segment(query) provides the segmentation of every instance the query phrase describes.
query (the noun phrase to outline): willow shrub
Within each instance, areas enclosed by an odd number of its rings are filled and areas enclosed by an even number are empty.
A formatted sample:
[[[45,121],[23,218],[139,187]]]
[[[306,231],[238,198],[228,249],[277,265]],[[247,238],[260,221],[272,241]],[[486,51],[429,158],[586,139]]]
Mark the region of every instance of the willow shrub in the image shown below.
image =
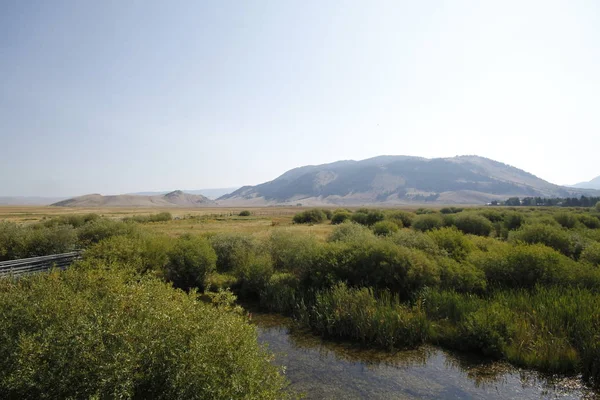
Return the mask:
[[[277,399],[289,397],[284,390],[286,383],[276,367],[269,363],[270,356],[257,342],[257,331],[243,316],[199,302],[195,292],[186,294],[156,279],[148,278],[127,280],[114,268],[110,274],[100,269],[72,269],[60,273],[41,274],[16,281],[0,280],[0,397],[48,399],[67,398],[236,399]]]
[[[412,228],[416,230],[424,232],[427,231],[440,228],[444,226],[444,221],[441,215],[433,213],[429,213],[427,214],[423,214],[417,215],[414,219],[412,223]]]
[[[465,235],[452,226],[451,228],[443,228],[430,231],[426,234],[436,243],[438,247],[446,251],[450,257],[457,261],[462,261],[466,259],[469,254],[475,247],[466,235]]]
[[[25,227],[8,222],[0,222],[0,260],[7,260],[39,256],[61,253],[74,250],[78,245],[78,240],[76,230],[69,225],[54,225],[47,227],[43,225],[37,225]]]
[[[246,267],[250,260],[257,251],[259,246],[256,240],[251,235],[231,233],[220,233],[210,237],[210,243],[217,256],[216,268],[219,273],[228,273]]]
[[[388,349],[408,347],[413,347],[424,342],[429,335],[429,324],[424,313],[419,305],[411,307],[402,304],[397,296],[393,295],[386,291],[380,293],[376,296],[374,291],[369,288],[350,288],[341,283],[331,288],[317,293],[314,305],[307,307],[301,307],[299,321],[323,336],[335,338],[356,340],[362,343]]]
[[[454,219],[454,224],[458,229],[464,233],[482,236],[489,236],[493,228],[492,222],[484,216],[473,213],[462,213],[457,215]]]
[[[543,244],[556,250],[567,256],[573,255],[574,251],[574,247],[570,235],[566,231],[559,227],[549,225],[541,223],[536,223],[532,224],[526,224],[518,230],[509,232],[509,241],[515,242],[519,242],[519,241],[530,244]]]
[[[168,253],[168,263],[166,267],[166,278],[173,283],[175,287],[184,289],[197,288],[204,290],[207,278],[209,274],[215,271],[217,256],[207,239],[196,236],[185,236],[178,238]]]

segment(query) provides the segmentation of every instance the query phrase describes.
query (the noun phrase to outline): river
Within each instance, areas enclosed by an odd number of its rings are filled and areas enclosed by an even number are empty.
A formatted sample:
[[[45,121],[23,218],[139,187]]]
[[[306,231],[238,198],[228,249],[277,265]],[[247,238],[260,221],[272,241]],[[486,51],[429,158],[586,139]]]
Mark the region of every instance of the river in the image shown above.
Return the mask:
[[[275,355],[274,363],[285,366],[285,373],[290,381],[292,390],[306,394],[306,399],[533,399],[600,399],[598,395],[586,388],[578,378],[550,377],[530,371],[518,369],[501,362],[490,362],[478,357],[461,355],[430,346],[423,346],[416,350],[401,351],[394,353],[361,349],[349,344],[328,342],[292,327],[291,320],[277,315],[254,313],[253,321],[258,327],[260,342],[266,344]]]

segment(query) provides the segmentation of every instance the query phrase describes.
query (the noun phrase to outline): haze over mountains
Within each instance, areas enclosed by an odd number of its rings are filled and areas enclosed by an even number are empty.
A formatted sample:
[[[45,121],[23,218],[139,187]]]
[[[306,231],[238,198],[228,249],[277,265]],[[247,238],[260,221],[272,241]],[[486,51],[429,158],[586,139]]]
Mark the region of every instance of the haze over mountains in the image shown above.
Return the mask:
[[[254,186],[245,186],[238,189],[208,189],[185,192],[180,190],[167,193],[161,192],[144,192],[132,194],[107,196],[92,194],[54,202],[52,206],[75,207],[194,207],[217,206],[315,205],[391,205],[431,203],[436,204],[484,204],[494,200],[505,200],[510,197],[578,197],[582,195],[600,196],[600,177],[576,187],[569,187],[552,184],[525,171],[487,158],[476,156],[462,156],[430,159],[410,156],[380,156],[360,161],[348,160],[319,165],[302,166],[286,172],[274,180]],[[17,198],[5,198],[13,204],[19,204]],[[222,195],[215,200],[198,193],[215,196]]]
[[[564,187],[550,183],[522,170],[487,158],[476,156],[459,156],[451,158],[426,158],[407,156],[382,156],[359,161],[340,161],[328,164],[296,168],[289,171],[272,181],[255,186],[246,186],[217,199],[219,205],[230,205],[299,204],[308,205],[325,203],[344,205],[425,203],[432,202],[446,204],[480,204],[495,200],[503,200],[514,196],[565,197],[598,194],[597,191]]]
[[[577,188],[584,188],[591,189],[600,190],[600,176],[597,177],[587,182],[581,182],[574,185],[572,185],[572,187]]]

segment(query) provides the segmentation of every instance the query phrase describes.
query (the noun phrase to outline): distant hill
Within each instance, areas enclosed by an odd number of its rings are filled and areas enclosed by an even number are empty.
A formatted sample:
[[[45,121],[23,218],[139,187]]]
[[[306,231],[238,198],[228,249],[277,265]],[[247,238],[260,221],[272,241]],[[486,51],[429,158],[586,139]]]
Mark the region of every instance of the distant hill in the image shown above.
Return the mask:
[[[202,195],[190,194],[178,190],[162,195],[147,196],[139,195],[117,195],[105,196],[98,194],[91,194],[72,198],[54,203],[52,206],[67,207],[192,207],[215,206],[215,202]]]
[[[600,190],[600,176],[597,177],[587,182],[581,182],[574,185],[572,185],[572,187],[577,188],[584,188],[591,189]]]
[[[520,169],[489,159],[477,156],[462,156],[430,159],[407,156],[382,156],[359,161],[340,161],[328,164],[301,167],[290,170],[272,181],[255,186],[246,186],[217,199],[220,205],[300,204],[304,205],[335,204],[343,205],[433,203],[454,204],[480,204],[495,200],[502,200],[514,196],[564,197],[586,195],[599,195],[597,191],[564,187],[550,183]]]
[[[202,195],[208,198],[213,200],[230,193],[238,189],[240,187],[233,187],[229,188],[211,188],[207,189],[187,190],[183,190],[183,192],[191,194],[197,194]],[[169,191],[163,191],[159,192],[144,192],[130,193],[136,195],[140,195],[151,196],[167,194]]]

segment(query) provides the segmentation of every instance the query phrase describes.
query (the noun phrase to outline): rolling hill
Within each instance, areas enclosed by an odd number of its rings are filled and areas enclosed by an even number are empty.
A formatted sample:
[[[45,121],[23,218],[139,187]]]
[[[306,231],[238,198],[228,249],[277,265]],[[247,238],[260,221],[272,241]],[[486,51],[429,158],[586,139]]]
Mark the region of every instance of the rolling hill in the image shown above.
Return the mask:
[[[190,194],[178,190],[162,195],[147,196],[141,195],[117,195],[105,196],[98,194],[93,194],[76,197],[54,203],[52,206],[67,207],[192,207],[215,206],[215,202],[202,195]]]
[[[300,204],[304,205],[335,204],[343,205],[432,203],[455,204],[480,204],[495,200],[502,200],[514,196],[564,197],[586,195],[598,195],[598,191],[564,187],[550,183],[520,169],[487,158],[476,156],[460,156],[449,158],[426,158],[406,156],[381,156],[360,161],[340,161],[328,164],[295,168],[269,182],[254,186],[245,186],[216,200],[221,205],[243,205]]]
[[[584,188],[591,189],[600,190],[600,176],[597,177],[587,182],[581,182],[574,185],[572,185],[572,187],[577,188]]]

